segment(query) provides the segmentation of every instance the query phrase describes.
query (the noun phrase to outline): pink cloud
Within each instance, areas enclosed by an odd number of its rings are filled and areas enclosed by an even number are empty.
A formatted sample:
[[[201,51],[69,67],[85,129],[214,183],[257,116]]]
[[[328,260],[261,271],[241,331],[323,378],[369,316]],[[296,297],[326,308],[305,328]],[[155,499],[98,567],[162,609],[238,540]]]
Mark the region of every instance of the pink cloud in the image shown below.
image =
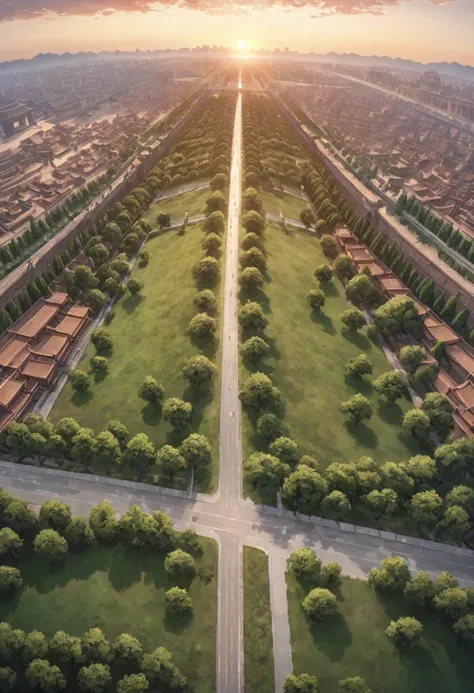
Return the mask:
[[[197,10],[210,14],[238,14],[249,11],[279,7],[290,9],[309,7],[319,11],[318,16],[326,16],[334,14],[354,15],[364,13],[380,15],[388,8],[413,2],[410,0],[162,0],[158,2],[154,0],[0,0],[0,22],[22,19],[29,19],[43,17],[51,12],[60,15],[107,15],[116,11],[129,12],[147,12],[152,10],[154,5],[171,6]],[[430,4],[440,6],[457,0],[425,0]]]

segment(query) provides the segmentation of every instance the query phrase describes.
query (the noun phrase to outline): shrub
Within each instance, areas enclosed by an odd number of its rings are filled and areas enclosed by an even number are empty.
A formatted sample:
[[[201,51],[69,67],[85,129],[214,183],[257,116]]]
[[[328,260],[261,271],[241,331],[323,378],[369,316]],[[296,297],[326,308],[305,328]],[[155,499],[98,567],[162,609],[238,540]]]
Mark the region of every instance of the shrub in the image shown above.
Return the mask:
[[[311,307],[315,312],[319,313],[322,306],[324,306],[326,299],[325,295],[323,291],[319,289],[315,289],[310,291],[306,295],[306,299],[309,303]]]
[[[341,412],[347,415],[350,422],[351,423],[356,425],[361,423],[365,419],[370,419],[372,415],[372,406],[366,397],[360,394],[356,394],[345,402],[341,403],[340,408]]]
[[[194,559],[191,555],[180,549],[175,549],[166,556],[164,563],[166,572],[173,576],[193,575],[195,572],[195,563]]]
[[[361,328],[366,324],[366,320],[364,314],[360,310],[355,308],[351,308],[343,312],[340,317],[341,321],[345,327],[349,330],[357,330]]]
[[[320,285],[324,285],[330,282],[333,276],[333,272],[330,266],[326,264],[324,264],[317,267],[314,271],[314,275],[318,281]]]
[[[190,320],[188,327],[188,332],[192,337],[201,339],[208,338],[215,335],[217,324],[215,319],[206,313],[199,313]]]
[[[423,631],[423,626],[417,619],[410,617],[403,617],[391,622],[385,631],[387,636],[393,639],[397,645],[404,646],[414,646],[418,644],[421,638]]]
[[[36,553],[43,558],[53,563],[56,563],[62,560],[67,552],[68,548],[67,542],[57,531],[50,529],[45,529],[38,533],[33,542],[33,546]]]
[[[361,377],[364,375],[368,375],[372,374],[373,370],[373,365],[370,361],[365,354],[360,354],[359,356],[351,358],[345,365],[345,369],[346,375],[351,376]]]
[[[183,401],[178,398],[171,398],[166,400],[163,411],[163,419],[168,423],[176,430],[181,430],[186,428],[190,425],[192,418],[192,405],[188,402]]]
[[[143,288],[143,282],[133,277],[127,281],[127,288],[131,295],[134,296],[138,294]]]
[[[100,356],[92,357],[90,363],[92,371],[97,375],[105,375],[108,371],[108,358]]]
[[[166,608],[173,613],[181,613],[190,610],[192,606],[192,603],[187,591],[176,586],[168,590],[165,594]]]
[[[95,347],[98,354],[105,353],[111,351],[113,347],[113,343],[109,332],[103,328],[98,328],[92,332],[91,338],[91,342]]]
[[[71,382],[72,389],[80,393],[85,393],[90,387],[91,381],[88,375],[83,371],[79,369],[74,369],[69,371],[68,377]]]
[[[8,592],[19,589],[22,585],[23,581],[20,574],[20,571],[16,568],[9,566],[0,566],[0,593]]]
[[[312,620],[324,620],[331,616],[335,615],[337,608],[337,604],[335,595],[327,589],[318,587],[310,591],[303,601],[302,606],[304,612],[307,617]]]
[[[149,403],[155,406],[164,398],[164,386],[151,376],[146,376],[140,386],[138,392],[139,397]]]

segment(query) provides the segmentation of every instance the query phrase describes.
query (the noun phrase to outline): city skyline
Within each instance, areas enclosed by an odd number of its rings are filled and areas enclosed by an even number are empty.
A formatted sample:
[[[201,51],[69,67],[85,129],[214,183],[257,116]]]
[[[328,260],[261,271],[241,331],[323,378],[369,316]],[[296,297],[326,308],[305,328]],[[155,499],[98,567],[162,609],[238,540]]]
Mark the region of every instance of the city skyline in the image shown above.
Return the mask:
[[[208,0],[186,0],[178,6],[174,0],[157,3],[146,0],[44,0],[6,0],[0,9],[0,61],[32,57],[38,53],[52,52],[57,53],[81,51],[171,49],[200,44],[236,46],[244,40],[250,50],[270,49],[287,46],[302,53],[353,52],[365,55],[385,55],[427,62],[446,61],[474,65],[471,35],[474,30],[474,15],[471,0],[311,0],[306,3],[299,0],[260,0],[249,10],[247,0],[227,0],[218,4]]]

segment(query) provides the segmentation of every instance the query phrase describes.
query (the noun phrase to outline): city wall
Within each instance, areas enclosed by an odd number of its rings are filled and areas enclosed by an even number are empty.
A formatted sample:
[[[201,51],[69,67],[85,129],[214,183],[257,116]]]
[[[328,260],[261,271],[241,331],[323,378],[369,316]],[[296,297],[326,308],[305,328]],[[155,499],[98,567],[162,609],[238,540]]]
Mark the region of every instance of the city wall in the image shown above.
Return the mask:
[[[205,90],[190,110],[162,141],[158,147],[129,175],[101,202],[97,203],[76,225],[65,233],[61,232],[48,243],[43,250],[37,251],[41,256],[33,261],[33,266],[28,267],[28,260],[19,267],[0,281],[0,309],[4,308],[7,303],[17,297],[30,281],[37,278],[51,267],[54,256],[58,253],[64,252],[72,241],[84,231],[90,229],[113,204],[127,196],[145,179],[151,170],[166,153],[175,142],[187,122],[196,110],[206,94]]]
[[[387,218],[380,208],[381,199],[374,203],[375,195],[361,184],[353,175],[341,169],[330,154],[324,147],[303,130],[300,123],[280,100],[277,94],[273,93],[271,95],[285,117],[301,136],[309,147],[331,172],[344,190],[345,196],[359,216],[370,219],[374,227],[389,238],[392,243],[398,246],[420,274],[433,280],[437,288],[443,291],[448,296],[459,295],[458,309],[464,307],[469,310],[472,320],[474,320],[474,285],[456,272],[440,259],[436,257],[436,263],[432,258],[428,257],[426,247],[412,234],[395,219]]]

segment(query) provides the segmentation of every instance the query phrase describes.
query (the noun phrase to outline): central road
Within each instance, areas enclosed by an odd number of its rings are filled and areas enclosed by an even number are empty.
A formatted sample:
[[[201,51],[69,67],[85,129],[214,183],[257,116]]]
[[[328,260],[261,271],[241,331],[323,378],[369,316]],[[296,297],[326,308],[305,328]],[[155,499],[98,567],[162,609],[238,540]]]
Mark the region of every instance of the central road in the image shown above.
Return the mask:
[[[237,314],[238,300],[237,274],[238,270],[240,203],[241,193],[242,99],[239,93],[235,114],[230,177],[225,266],[222,340],[223,346],[220,427],[220,502],[225,509],[237,509],[241,487],[241,466],[242,462],[240,404],[238,393],[238,367],[239,363]],[[219,557],[219,575],[217,639],[217,693],[240,693],[242,689],[242,616],[243,612],[242,595],[242,558],[241,545],[238,537],[227,534],[221,538]]]

